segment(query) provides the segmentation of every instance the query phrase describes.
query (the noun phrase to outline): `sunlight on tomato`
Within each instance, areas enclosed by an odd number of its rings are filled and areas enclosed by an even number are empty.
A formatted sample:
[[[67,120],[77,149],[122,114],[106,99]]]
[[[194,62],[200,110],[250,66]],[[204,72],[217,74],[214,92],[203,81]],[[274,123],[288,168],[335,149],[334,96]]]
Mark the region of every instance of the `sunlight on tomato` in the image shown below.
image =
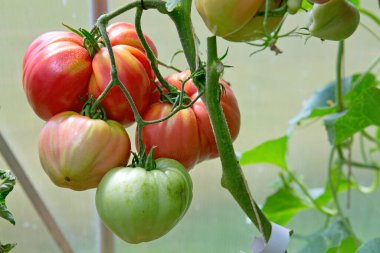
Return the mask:
[[[75,190],[84,190],[96,187],[105,173],[115,167],[123,165],[127,163],[130,157],[131,147],[129,136],[123,127],[118,123],[111,120],[105,121],[82,116],[74,112],[63,112],[53,117],[46,123],[41,131],[39,138],[39,153],[41,164],[43,168],[54,184]]]

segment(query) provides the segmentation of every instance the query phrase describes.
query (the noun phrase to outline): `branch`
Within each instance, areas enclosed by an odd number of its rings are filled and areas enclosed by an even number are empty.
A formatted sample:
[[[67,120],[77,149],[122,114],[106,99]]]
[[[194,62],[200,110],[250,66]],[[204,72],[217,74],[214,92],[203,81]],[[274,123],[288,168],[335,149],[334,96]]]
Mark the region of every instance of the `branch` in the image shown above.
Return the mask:
[[[218,82],[220,73],[217,72],[217,68],[220,63],[217,56],[216,36],[208,37],[207,44],[208,53],[207,64],[207,69],[206,80],[207,78],[205,97],[205,103],[208,110],[221,160],[223,169],[223,173],[221,181],[223,187],[227,189],[232,195],[247,215],[263,235],[266,241],[270,239],[272,225],[259,208],[252,197],[245,178],[239,163],[236,158],[235,153],[226,120],[219,101],[218,96],[219,86]]]

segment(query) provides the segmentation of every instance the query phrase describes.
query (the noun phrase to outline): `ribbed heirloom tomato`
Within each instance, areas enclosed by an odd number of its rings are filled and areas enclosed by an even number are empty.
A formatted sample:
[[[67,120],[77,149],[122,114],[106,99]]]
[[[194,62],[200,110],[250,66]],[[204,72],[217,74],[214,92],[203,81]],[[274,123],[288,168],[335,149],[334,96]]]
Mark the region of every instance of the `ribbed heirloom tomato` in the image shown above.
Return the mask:
[[[28,48],[23,61],[23,85],[28,101],[37,115],[42,119],[47,120],[57,113],[65,111],[80,111],[84,103],[81,99],[86,99],[87,87],[92,71],[91,62],[91,58],[87,51],[83,46],[83,39],[75,33],[69,32],[49,32],[38,37]]]
[[[204,160],[217,157],[218,153],[214,135],[207,110],[201,98],[200,99],[189,108],[182,110],[167,120],[159,123],[144,126],[142,130],[142,138],[148,153],[153,146],[156,146],[154,154],[156,158],[161,157],[165,157],[175,159],[184,165],[187,169],[191,169],[194,165]],[[227,121],[232,139],[235,140],[238,134],[240,127],[240,113],[237,101],[229,85],[225,81],[221,80],[220,81],[224,88],[220,99],[221,105]],[[160,119],[168,115],[172,109],[172,104],[157,101],[149,106],[143,115],[143,120],[155,120]],[[190,74],[189,70],[166,77],[167,81],[181,90],[182,83],[181,80],[186,80]],[[197,88],[191,80],[185,83],[185,92],[193,101],[198,95]],[[136,138],[136,146],[138,142]]]
[[[89,94],[96,98],[100,95],[110,81],[110,59],[106,48],[101,48],[92,58],[84,46],[84,39],[72,32],[50,32],[40,36],[30,45],[25,55],[23,65],[23,85],[29,102],[35,111],[42,119],[47,120],[56,114],[65,111],[71,111],[80,112]],[[117,63],[119,78],[131,94],[134,102],[141,113],[148,105],[150,94],[155,88],[154,81],[156,77],[154,73],[133,25],[125,22],[121,22],[110,25],[107,29]],[[113,87],[102,103],[107,112],[108,118],[115,120],[127,126],[134,122],[133,114],[128,102],[119,88]],[[157,51],[152,41],[145,35],[149,46],[157,56]]]
[[[51,118],[44,126],[39,137],[39,154],[41,163],[43,168],[53,182],[58,186],[70,188],[74,190],[84,190],[96,187],[106,172],[113,168],[126,164],[130,156],[131,148],[129,137],[126,131],[118,122],[110,120],[106,121],[95,119],[80,115],[74,112],[63,112]]]
[[[265,11],[265,0],[196,0],[195,3],[197,9],[203,20],[211,32],[216,35],[222,37],[227,40],[236,42],[257,40],[264,37],[263,16],[258,16],[256,13]],[[268,17],[268,33],[272,32],[282,20],[281,16],[277,17]],[[271,0],[271,8],[277,8],[284,1],[280,0]]]
[[[135,29],[133,25],[128,23],[120,22],[109,26],[107,30],[115,57],[118,74],[120,80],[130,93],[139,112],[142,113],[148,105],[150,95],[155,87],[154,84],[155,76],[151,68],[150,63],[139,40]],[[125,126],[128,126],[134,122],[134,115],[129,103],[119,87],[113,87],[102,102],[102,106],[106,109],[108,117],[121,123]],[[93,70],[88,90],[91,95],[98,97],[103,91],[111,79],[110,74],[110,57],[106,48],[102,48],[95,56],[92,63]],[[157,56],[157,51],[152,41],[146,35],[145,37],[150,47]]]
[[[118,167],[108,172],[102,179],[96,192],[96,207],[99,215],[106,226],[118,236],[122,239],[130,243],[138,243],[150,241],[158,238],[164,235],[172,229],[181,219],[189,208],[192,198],[192,182],[190,176],[183,166],[177,161],[170,159],[157,159],[155,168],[148,170],[144,168]]]

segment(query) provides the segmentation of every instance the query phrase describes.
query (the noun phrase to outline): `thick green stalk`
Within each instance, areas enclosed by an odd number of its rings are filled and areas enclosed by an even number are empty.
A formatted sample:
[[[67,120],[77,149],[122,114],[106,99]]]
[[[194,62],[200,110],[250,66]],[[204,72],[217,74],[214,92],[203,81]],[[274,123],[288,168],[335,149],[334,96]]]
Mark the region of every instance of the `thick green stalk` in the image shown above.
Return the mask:
[[[177,30],[184,52],[186,58],[191,71],[192,73],[198,69],[199,62],[197,49],[195,36],[192,24],[191,15],[191,10],[192,0],[181,0],[181,2],[175,9],[168,13],[170,17],[174,22],[176,26]]]
[[[227,124],[219,99],[219,76],[220,74],[217,70],[221,63],[219,61],[217,55],[216,37],[214,36],[208,38],[207,43],[208,54],[207,61],[207,66],[205,98],[206,105],[209,112],[210,118],[212,124],[219,153],[223,169],[223,174],[221,182],[223,187],[229,191],[247,215],[263,235],[266,241],[269,240],[271,232],[271,225],[269,221],[261,211],[253,199],[239,163],[236,158],[231,138]]]

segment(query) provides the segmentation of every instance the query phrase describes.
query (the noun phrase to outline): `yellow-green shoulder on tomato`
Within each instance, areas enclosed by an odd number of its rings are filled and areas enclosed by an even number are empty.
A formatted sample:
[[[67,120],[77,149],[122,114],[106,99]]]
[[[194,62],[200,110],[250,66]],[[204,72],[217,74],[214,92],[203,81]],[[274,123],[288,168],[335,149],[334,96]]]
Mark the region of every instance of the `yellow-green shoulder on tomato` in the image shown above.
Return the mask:
[[[213,34],[223,37],[231,34],[242,28],[245,25],[254,17],[259,9],[266,0],[195,0],[195,4],[198,11],[206,25]]]

